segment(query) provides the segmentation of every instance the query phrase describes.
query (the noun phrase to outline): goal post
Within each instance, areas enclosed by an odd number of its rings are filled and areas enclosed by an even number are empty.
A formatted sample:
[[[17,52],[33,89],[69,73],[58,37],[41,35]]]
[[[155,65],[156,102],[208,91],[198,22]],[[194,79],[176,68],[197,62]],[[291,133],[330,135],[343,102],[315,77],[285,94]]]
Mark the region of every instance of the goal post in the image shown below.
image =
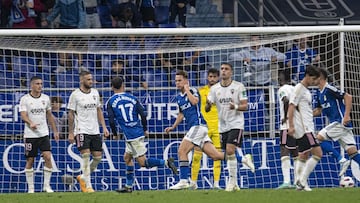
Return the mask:
[[[93,87],[98,89],[104,104],[112,94],[110,84],[111,78],[117,76],[125,77],[126,90],[134,94],[145,107],[150,135],[146,140],[148,148],[147,156],[162,159],[173,157],[177,158],[177,149],[186,131],[185,125],[181,124],[172,134],[166,135],[163,131],[175,121],[178,111],[175,97],[178,93],[174,82],[176,70],[186,70],[189,74],[190,85],[198,88],[206,85],[207,73],[208,68],[220,68],[221,63],[231,63],[234,68],[234,79],[244,83],[247,89],[248,99],[248,109],[245,113],[245,135],[240,154],[252,153],[255,163],[256,173],[252,174],[249,169],[239,163],[239,185],[243,188],[275,188],[282,183],[279,140],[279,117],[278,100],[276,94],[278,89],[277,76],[278,71],[286,69],[295,70],[294,64],[305,63],[313,63],[327,69],[333,82],[353,96],[352,117],[357,144],[360,140],[360,93],[359,89],[360,69],[360,26],[290,26],[284,27],[193,28],[143,29],[76,29],[56,30],[48,29],[26,30],[0,30],[0,149],[3,153],[0,157],[0,192],[26,192],[24,148],[22,138],[24,124],[21,120],[19,112],[19,99],[29,91],[29,79],[35,75],[43,78],[43,92],[53,98],[53,113],[62,130],[66,123],[66,108],[71,92],[80,85],[78,73],[82,70],[88,70],[92,73],[94,81]],[[52,141],[53,167],[51,186],[56,191],[79,191],[79,184],[70,179],[81,173],[81,160],[77,149],[66,140],[68,132],[64,132],[59,142]],[[104,141],[103,147],[104,151],[102,161],[92,176],[94,190],[114,190],[122,186],[125,180],[125,165],[122,155],[125,149],[124,141],[115,137]],[[167,189],[180,179],[165,168],[147,169],[136,166],[134,189],[139,190]],[[339,185],[339,165],[331,155],[325,155],[309,178],[310,187],[335,187]],[[211,188],[213,181],[212,169],[213,163],[208,157],[203,156],[198,181],[199,188],[206,189]],[[299,45],[301,39],[306,39],[306,46],[313,50],[313,55],[309,53],[301,60],[294,62],[289,50]],[[39,155],[34,163],[36,192],[41,190],[43,178],[42,172],[43,162]],[[358,167],[352,162],[352,167],[347,172],[348,176],[352,175],[358,186],[360,179]],[[224,188],[228,175],[226,163],[222,163],[220,186]],[[267,50],[249,61],[251,48],[256,46]],[[326,125],[326,119],[319,117],[315,121],[317,131]],[[311,90],[315,97],[317,88],[312,86]],[[301,76],[293,74],[294,81]],[[339,144],[334,143],[336,149],[340,150]],[[61,107],[56,109],[55,103]]]

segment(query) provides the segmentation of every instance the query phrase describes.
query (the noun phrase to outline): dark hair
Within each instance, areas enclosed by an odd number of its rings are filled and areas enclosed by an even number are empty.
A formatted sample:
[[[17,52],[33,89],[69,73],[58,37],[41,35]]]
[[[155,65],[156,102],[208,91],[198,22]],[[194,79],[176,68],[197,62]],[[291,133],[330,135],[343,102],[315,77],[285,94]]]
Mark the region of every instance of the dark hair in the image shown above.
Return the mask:
[[[54,96],[52,97],[51,97],[50,101],[51,99],[51,103],[63,103],[63,99],[59,96]]]
[[[220,75],[218,74],[220,74],[218,69],[214,68],[210,68],[210,70],[209,68],[207,73],[209,76],[210,73],[215,74],[218,76]]]
[[[226,62],[222,62],[224,63],[221,63],[221,65],[228,65],[231,69],[232,71],[233,69],[233,68],[232,64]]]
[[[121,77],[116,77],[112,79],[111,82],[111,86],[116,89],[120,89],[124,81]]]
[[[284,76],[284,82],[290,82],[291,81],[290,70],[288,69],[284,69],[286,70],[280,70],[278,73],[279,76],[282,75]]]
[[[86,70],[84,70],[80,72],[79,75],[81,77],[91,74],[91,72]]]
[[[34,81],[35,80],[42,80],[42,78],[38,76],[33,76],[32,78],[31,76],[30,82]]]
[[[186,71],[181,70],[177,72],[176,75],[178,75],[182,76],[186,79],[188,79],[188,75]]]
[[[314,76],[317,78],[320,77],[320,72],[318,67],[311,65],[307,65],[306,68],[305,75]]]
[[[323,68],[319,68],[320,76],[322,76],[326,81],[328,79],[328,75],[329,75],[328,71]]]
[[[114,66],[116,64],[120,64],[124,65],[124,61],[120,59],[116,59],[111,62],[111,66]]]

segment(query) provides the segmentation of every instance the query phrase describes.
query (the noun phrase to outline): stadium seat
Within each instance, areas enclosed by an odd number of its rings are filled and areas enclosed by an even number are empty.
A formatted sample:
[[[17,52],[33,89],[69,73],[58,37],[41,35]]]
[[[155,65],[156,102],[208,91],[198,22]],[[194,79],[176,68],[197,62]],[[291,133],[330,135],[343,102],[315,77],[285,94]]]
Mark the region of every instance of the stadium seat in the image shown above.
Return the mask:
[[[77,73],[73,71],[67,71],[69,72],[61,73],[57,73],[56,76],[56,87],[61,88],[74,88],[79,87],[79,77],[78,73]]]
[[[11,71],[6,71],[0,70],[0,89],[17,88],[19,88],[21,86],[20,83],[20,79],[17,74],[15,74]]]
[[[156,6],[155,9],[155,20],[156,24],[163,24],[168,22],[169,18],[169,7],[167,6]]]
[[[163,69],[160,68],[149,68],[145,73],[144,71],[145,79],[147,82],[149,87],[168,87],[170,82],[168,78],[168,76],[169,74],[161,70]]]

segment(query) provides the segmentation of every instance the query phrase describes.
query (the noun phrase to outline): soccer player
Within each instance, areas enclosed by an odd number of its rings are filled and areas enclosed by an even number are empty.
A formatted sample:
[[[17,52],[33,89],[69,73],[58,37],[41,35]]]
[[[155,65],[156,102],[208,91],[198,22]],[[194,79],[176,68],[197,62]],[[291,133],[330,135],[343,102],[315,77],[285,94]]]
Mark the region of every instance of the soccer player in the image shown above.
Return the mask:
[[[294,86],[290,85],[291,80],[289,71],[280,71],[278,75],[278,79],[279,81],[280,87],[278,91],[278,96],[280,112],[280,144],[281,166],[283,178],[283,183],[276,189],[282,189],[293,188],[291,182],[290,173],[290,169],[291,163],[289,153],[293,157],[294,168],[296,168],[298,155],[298,150],[296,144],[296,139],[292,136],[288,135],[287,131],[288,127],[287,118],[287,113],[289,104],[289,100],[290,96],[294,91]],[[296,174],[294,173],[295,177],[294,178],[296,181]]]
[[[169,134],[168,133],[173,130],[181,123],[184,118],[186,119],[186,124],[187,132],[180,145],[178,151],[180,171],[180,181],[176,184],[170,187],[171,190],[176,190],[185,189],[189,188],[188,177],[189,179],[189,167],[188,154],[195,146],[198,147],[206,154],[215,161],[220,160],[224,160],[225,156],[223,152],[219,152],[214,146],[208,136],[208,130],[206,122],[203,117],[200,108],[201,103],[198,92],[195,88],[190,88],[188,78],[187,72],[183,71],[177,71],[175,78],[176,87],[182,92],[176,97],[177,104],[179,105],[179,113],[173,125],[170,127],[165,128],[165,133]]]
[[[49,131],[47,121],[47,119],[53,131],[55,140],[59,140],[59,135],[51,110],[50,97],[42,93],[42,79],[36,75],[30,79],[31,89],[29,93],[21,97],[19,110],[22,119],[25,123],[24,135],[24,139],[26,163],[25,169],[26,179],[28,186],[28,193],[34,193],[34,173],[33,166],[34,160],[38,155],[38,150],[40,149],[42,157],[45,163],[43,168],[44,172],[44,184],[43,191],[50,193],[55,192],[51,189],[50,180],[52,172],[51,151],[51,146],[49,136]]]
[[[307,87],[317,85],[320,74],[318,68],[311,65],[306,67],[305,76],[301,82],[296,85],[294,91],[290,96],[288,111],[288,134],[294,137],[298,146],[299,156],[298,162],[296,166],[295,172],[297,176],[296,184],[299,190],[311,191],[311,188],[307,184],[307,180],[309,176],[322,156],[322,151],[320,146],[318,142],[314,136],[314,126],[312,106],[312,97],[311,93]],[[312,155],[309,159],[310,151]]]
[[[122,78],[116,77],[111,80],[111,86],[114,93],[107,102],[107,109],[109,118],[109,122],[113,133],[116,137],[117,133],[115,119],[120,126],[124,134],[126,142],[126,147],[124,155],[124,159],[126,164],[126,183],[124,187],[115,191],[122,193],[131,193],[134,180],[134,165],[133,158],[135,158],[141,167],[152,168],[152,167],[167,166],[176,174],[178,173],[172,157],[167,160],[150,158],[146,158],[147,149],[144,142],[145,136],[148,136],[146,115],[143,107],[135,96],[124,91],[124,82]],[[140,114],[141,119],[138,118]]]
[[[81,191],[91,193],[95,191],[92,188],[90,175],[101,161],[102,157],[102,137],[100,136],[99,123],[101,124],[103,130],[104,136],[108,137],[109,133],[106,127],[98,91],[92,87],[93,81],[92,74],[86,70],[79,73],[80,79],[80,87],[72,92],[69,99],[68,107],[69,113],[68,117],[69,131],[69,142],[72,143],[76,142],[77,149],[79,150],[83,160],[82,167],[82,175],[78,175],[77,179],[80,184]],[[90,165],[90,153],[92,154],[93,159]]]
[[[209,112],[205,112],[205,108],[207,97],[210,91],[210,87],[217,83],[219,79],[219,70],[214,68],[210,68],[207,73],[207,78],[208,84],[204,86],[199,89],[199,93],[201,102],[201,112],[204,118],[207,123],[208,129],[208,135],[212,141],[212,142],[218,151],[221,151],[221,146],[219,133],[218,128],[218,115],[217,110],[215,105]],[[200,164],[203,152],[197,147],[195,147],[192,163],[191,173],[191,177],[190,188],[193,189],[197,189],[197,183],[198,175],[200,168]],[[221,170],[221,162],[220,160],[214,161],[213,166],[214,185],[213,186],[214,189],[220,189],[219,183]]]
[[[231,64],[227,63],[222,63],[220,72],[221,74],[221,81],[211,87],[209,96],[208,94],[205,111],[210,111],[213,103],[215,103],[218,111],[219,125],[219,130],[222,140],[222,149],[225,150],[227,158],[227,165],[229,172],[229,178],[225,191],[232,191],[239,190],[237,175],[238,173],[237,167],[238,161],[248,166],[254,174],[255,170],[251,154],[247,154],[243,157],[239,156],[236,149],[241,147],[244,128],[244,118],[243,111],[247,110],[248,106],[246,89],[242,83],[232,80],[233,68]]]
[[[329,120],[329,124],[318,133],[317,138],[320,141],[327,141],[325,140],[337,141],[338,140],[340,144],[347,152],[350,158],[355,161],[360,165],[360,156],[356,147],[356,144],[352,130],[353,125],[351,121],[350,114],[352,106],[352,97],[350,94],[340,90],[327,82],[328,76],[326,69],[320,68],[320,76],[319,85],[320,91],[318,95],[317,107],[314,111],[314,115],[320,115],[321,111]],[[348,166],[346,167],[343,165],[339,174],[340,177],[345,173]]]

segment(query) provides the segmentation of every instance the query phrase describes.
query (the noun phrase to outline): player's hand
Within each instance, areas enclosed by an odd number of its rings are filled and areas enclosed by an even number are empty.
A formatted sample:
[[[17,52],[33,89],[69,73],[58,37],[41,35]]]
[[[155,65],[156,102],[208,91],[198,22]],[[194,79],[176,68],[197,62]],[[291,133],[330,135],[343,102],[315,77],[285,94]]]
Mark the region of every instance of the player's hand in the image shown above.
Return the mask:
[[[205,111],[205,112],[209,112],[211,109],[212,104],[211,103],[209,100],[206,100]]]
[[[149,133],[147,130],[145,131],[144,132],[145,137],[149,137]]]
[[[294,138],[295,128],[293,127],[289,127],[288,130],[288,135],[293,136]]]
[[[75,142],[74,138],[74,134],[73,133],[69,133],[69,135],[68,139],[71,144],[73,144]]]
[[[168,128],[164,128],[166,129],[164,130],[166,134],[170,134],[168,133],[174,129],[173,127],[166,127]]]
[[[350,122],[351,121],[350,116],[344,116],[342,123],[344,126],[347,126]]]
[[[32,130],[36,130],[38,125],[40,124],[36,124],[31,122],[29,126]]]
[[[108,128],[104,128],[103,131],[105,137],[109,137],[110,134],[108,130],[106,129]]]
[[[281,124],[285,124],[287,122],[287,118],[283,118],[281,121]]]
[[[57,143],[59,140],[59,132],[54,132],[54,138]]]
[[[236,107],[237,105],[232,102],[229,102],[229,107],[231,110],[236,109]]]
[[[185,92],[188,92],[190,89],[189,83],[188,83],[184,85],[184,88]]]

